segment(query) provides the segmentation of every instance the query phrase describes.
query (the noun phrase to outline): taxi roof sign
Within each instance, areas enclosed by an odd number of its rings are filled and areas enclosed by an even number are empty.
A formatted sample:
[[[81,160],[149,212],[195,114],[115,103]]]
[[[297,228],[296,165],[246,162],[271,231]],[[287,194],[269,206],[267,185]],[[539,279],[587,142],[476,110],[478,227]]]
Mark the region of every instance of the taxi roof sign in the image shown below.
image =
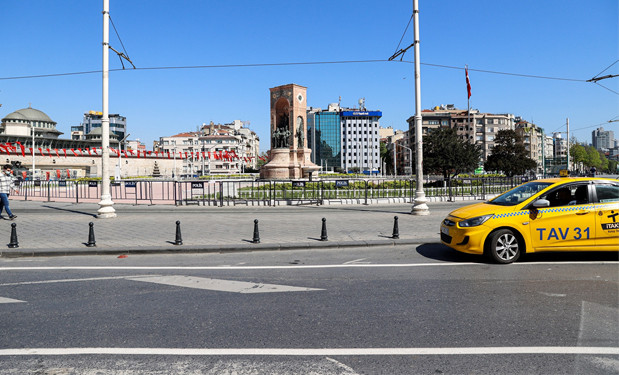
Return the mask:
[[[559,176],[562,177],[569,177],[569,170],[565,169],[561,169],[559,172]]]

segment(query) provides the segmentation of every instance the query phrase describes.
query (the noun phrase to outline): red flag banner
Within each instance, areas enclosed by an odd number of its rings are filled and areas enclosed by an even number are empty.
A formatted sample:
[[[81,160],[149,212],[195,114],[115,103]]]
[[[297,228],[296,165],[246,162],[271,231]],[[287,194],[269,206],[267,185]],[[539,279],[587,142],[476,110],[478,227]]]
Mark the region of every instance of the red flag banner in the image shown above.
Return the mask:
[[[56,172],[57,178],[60,179],[61,177],[61,173],[59,169],[57,169]]]
[[[468,71],[468,67],[469,66],[465,67],[466,80],[467,88],[468,97],[470,100],[471,94],[471,88],[469,76]]]
[[[21,150],[22,157],[25,157],[25,148],[20,142],[16,142],[19,146]]]
[[[71,178],[70,170],[68,169],[66,170],[67,176],[67,178]]]
[[[62,149],[64,154],[65,159],[67,156],[67,154],[66,149]]]

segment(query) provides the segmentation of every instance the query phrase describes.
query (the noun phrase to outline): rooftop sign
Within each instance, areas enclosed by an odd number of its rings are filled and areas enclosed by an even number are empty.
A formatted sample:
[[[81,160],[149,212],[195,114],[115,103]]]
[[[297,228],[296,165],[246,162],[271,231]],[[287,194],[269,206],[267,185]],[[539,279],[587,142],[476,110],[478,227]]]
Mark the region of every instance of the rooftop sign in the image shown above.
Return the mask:
[[[341,115],[345,117],[349,117],[353,116],[360,117],[382,117],[382,112],[378,111],[343,111]]]

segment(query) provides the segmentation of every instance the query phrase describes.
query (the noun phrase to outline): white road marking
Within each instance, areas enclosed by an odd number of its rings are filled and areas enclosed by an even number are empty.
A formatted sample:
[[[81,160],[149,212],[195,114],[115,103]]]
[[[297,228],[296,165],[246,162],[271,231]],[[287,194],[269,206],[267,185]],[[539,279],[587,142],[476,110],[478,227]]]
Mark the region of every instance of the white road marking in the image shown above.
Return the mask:
[[[327,360],[333,363],[340,368],[341,368],[349,372],[357,374],[356,373],[351,367],[350,367],[346,365],[341,362],[331,358],[327,357],[326,358]]]
[[[537,292],[540,294],[545,295],[551,297],[565,297],[568,295],[566,294],[553,293],[541,292]]]
[[[223,349],[209,348],[117,348],[108,347],[88,348],[26,348],[0,349],[0,356],[50,356],[73,355],[160,355],[183,356],[383,356],[440,355],[502,355],[535,354],[591,355],[619,355],[619,347],[542,346],[533,346],[531,347],[479,347],[409,348],[299,348],[292,349],[280,348],[227,348]]]
[[[360,258],[362,259],[358,259],[342,263],[345,265],[350,264],[368,264],[371,262],[360,262],[366,259],[368,258]]]
[[[29,285],[38,284],[60,283],[69,282],[75,282],[92,281],[105,280],[122,279],[126,279],[129,277],[140,277],[139,276],[129,276],[107,277],[90,278],[72,279],[60,279],[52,280],[34,281],[26,282],[6,283],[0,284],[0,287],[5,286]],[[144,275],[147,276],[153,276],[151,275]]]
[[[473,266],[490,266],[486,263],[461,262],[457,263],[419,263],[397,264],[360,264],[304,265],[270,266],[90,266],[24,267],[0,267],[0,271],[28,271],[51,270],[256,270],[279,269],[317,269],[340,268],[402,268],[425,267],[450,267]],[[514,263],[509,266],[533,266],[553,264],[554,265],[611,265],[615,266],[619,264],[617,261],[596,261],[588,262],[585,261],[581,262],[547,262],[525,263]]]
[[[187,276],[151,276],[147,277],[131,277],[126,279],[137,281],[161,284],[191,288],[240,293],[260,293],[283,292],[312,291],[324,290],[322,289],[308,288],[282,285],[258,283],[236,281],[207,278]]]
[[[18,300],[9,298],[1,297],[0,298],[0,304],[9,303],[23,303],[27,301]]]

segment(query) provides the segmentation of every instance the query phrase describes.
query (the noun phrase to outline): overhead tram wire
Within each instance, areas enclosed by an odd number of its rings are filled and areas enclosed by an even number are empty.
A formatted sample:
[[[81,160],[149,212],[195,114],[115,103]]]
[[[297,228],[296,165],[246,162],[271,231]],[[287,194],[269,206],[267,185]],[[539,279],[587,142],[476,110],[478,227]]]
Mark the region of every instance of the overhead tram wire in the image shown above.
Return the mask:
[[[390,60],[380,59],[373,60],[355,60],[333,61],[303,62],[267,63],[245,64],[206,65],[180,66],[154,67],[141,67],[132,69],[132,71],[144,70],[170,70],[193,69],[211,69],[234,68],[262,67],[285,66],[321,65],[336,64],[373,63],[388,62]],[[504,72],[469,68],[470,71],[493,74],[514,76],[519,77],[541,79],[555,80],[577,82],[587,82],[583,79],[579,79],[543,76]],[[0,77],[0,80],[9,80],[28,79],[90,74],[100,74],[102,70],[94,70],[90,71],[60,73],[20,76]],[[426,63],[421,62],[420,64],[427,66],[450,69],[465,70],[461,67],[436,64]],[[412,63],[412,61],[402,60],[393,60],[397,62]],[[109,72],[122,71],[125,69],[110,69]]]

